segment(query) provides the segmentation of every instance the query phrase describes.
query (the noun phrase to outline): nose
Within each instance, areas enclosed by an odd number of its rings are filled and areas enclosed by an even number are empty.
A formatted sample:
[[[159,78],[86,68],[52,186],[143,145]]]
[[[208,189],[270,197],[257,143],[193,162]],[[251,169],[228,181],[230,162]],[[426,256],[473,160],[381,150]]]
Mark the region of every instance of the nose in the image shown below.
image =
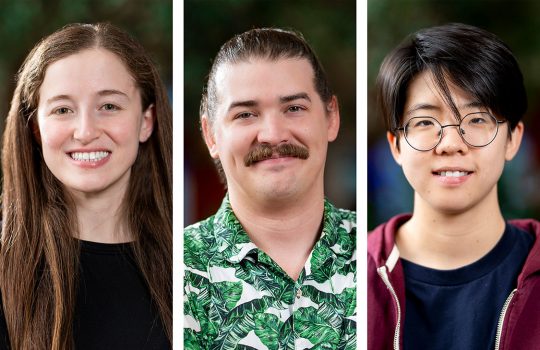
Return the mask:
[[[73,138],[83,144],[87,144],[91,142],[99,137],[101,133],[98,119],[92,112],[84,111],[79,114],[75,120],[75,125],[74,129]]]
[[[258,143],[266,143],[271,145],[275,145],[288,142],[290,139],[290,132],[289,127],[285,118],[277,113],[270,113],[262,117],[263,119],[258,132]]]
[[[439,154],[465,153],[469,150],[469,146],[465,142],[459,132],[459,125],[445,125],[441,130],[442,134],[442,138],[440,142],[435,149],[435,153]]]

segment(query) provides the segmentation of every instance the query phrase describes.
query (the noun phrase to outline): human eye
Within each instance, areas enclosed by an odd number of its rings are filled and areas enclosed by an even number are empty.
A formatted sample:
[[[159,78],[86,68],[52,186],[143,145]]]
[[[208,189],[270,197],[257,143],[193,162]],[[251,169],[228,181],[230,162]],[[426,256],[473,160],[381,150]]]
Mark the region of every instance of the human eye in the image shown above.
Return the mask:
[[[245,120],[251,118],[251,117],[255,117],[255,114],[251,112],[242,112],[235,115],[234,118],[235,119]]]
[[[292,105],[287,108],[287,112],[297,113],[305,110],[306,108],[303,107],[298,105]]]
[[[407,123],[409,124],[409,128],[419,128],[417,129],[423,128],[427,128],[435,126],[433,119],[429,118],[413,118]]]
[[[480,112],[478,113],[472,113],[466,116],[462,122],[463,127],[480,128],[493,128],[497,121],[489,114]]]
[[[52,114],[57,115],[64,115],[69,113],[73,113],[73,112],[70,108],[66,107],[59,107],[52,110]]]
[[[120,110],[120,107],[114,104],[110,103],[105,103],[104,105],[100,107],[101,110],[111,112],[115,111]]]
[[[473,119],[472,117],[469,123],[470,124],[476,125],[483,124],[487,123],[487,119],[484,117],[474,117]]]

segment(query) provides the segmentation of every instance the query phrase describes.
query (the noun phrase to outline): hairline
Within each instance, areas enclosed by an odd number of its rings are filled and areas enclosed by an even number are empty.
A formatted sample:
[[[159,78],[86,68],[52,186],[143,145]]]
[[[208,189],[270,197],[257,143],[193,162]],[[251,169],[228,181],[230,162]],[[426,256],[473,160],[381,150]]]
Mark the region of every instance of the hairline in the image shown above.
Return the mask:
[[[269,54],[252,53],[251,55],[243,55],[247,57],[242,57],[232,60],[220,63],[212,69],[211,75],[209,80],[209,84],[213,84],[214,91],[216,94],[215,98],[216,106],[219,101],[219,97],[217,93],[217,89],[216,78],[220,69],[226,65],[236,65],[244,63],[252,63],[255,61],[263,61],[269,63],[277,62],[283,60],[289,60],[306,61],[309,65],[312,77],[312,86],[314,91],[321,101],[324,107],[328,104],[335,95],[336,94],[330,94],[330,100],[326,102],[324,101],[323,97],[317,88],[315,72],[313,65],[310,61],[309,58],[301,55],[294,55],[286,52],[276,57],[273,57]],[[205,116],[208,121],[210,126],[213,127],[216,116],[212,116],[208,107],[208,102],[206,101],[205,112],[200,114],[200,120]],[[325,111],[328,115],[328,112],[325,107]]]

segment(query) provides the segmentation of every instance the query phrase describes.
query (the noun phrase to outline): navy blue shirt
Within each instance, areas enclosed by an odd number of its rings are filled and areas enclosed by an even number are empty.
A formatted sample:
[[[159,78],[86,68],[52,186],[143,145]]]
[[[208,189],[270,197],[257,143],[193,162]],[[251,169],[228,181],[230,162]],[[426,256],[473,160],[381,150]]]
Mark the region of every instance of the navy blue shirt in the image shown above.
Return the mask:
[[[478,261],[464,267],[453,270],[437,270],[424,267],[402,259],[405,277],[406,291],[406,304],[404,324],[404,349],[441,349],[448,350],[493,349],[498,321],[505,301],[517,284],[517,279],[534,241],[534,237],[512,225],[507,224],[503,236],[492,250]]]

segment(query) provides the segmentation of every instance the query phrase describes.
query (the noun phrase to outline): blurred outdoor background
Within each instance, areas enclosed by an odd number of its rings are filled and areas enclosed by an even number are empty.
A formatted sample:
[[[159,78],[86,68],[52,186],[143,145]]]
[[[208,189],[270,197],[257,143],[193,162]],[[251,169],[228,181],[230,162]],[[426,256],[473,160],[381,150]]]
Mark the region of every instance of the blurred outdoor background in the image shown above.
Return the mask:
[[[16,73],[27,55],[39,40],[67,24],[77,22],[84,23],[109,22],[127,31],[143,45],[157,65],[170,96],[172,91],[172,0],[79,0],[75,1],[67,0],[20,0],[16,1],[0,0],[0,134],[4,131],[4,122],[8,112],[15,85]]]
[[[356,210],[356,132],[356,9],[354,0],[327,1],[323,0],[298,1],[266,0],[184,0],[184,7],[184,220],[185,226],[214,214],[218,208],[225,193],[207,149],[201,136],[198,111],[202,90],[213,60],[221,45],[234,35],[256,27],[278,27],[299,30],[315,50],[325,69],[332,87],[339,98],[341,117],[341,128],[337,140],[330,144],[326,167],[326,178],[325,191],[328,198],[339,207]]]
[[[388,0],[368,0],[368,228],[371,229],[398,213],[411,212],[413,203],[413,192],[401,171],[392,158],[385,137],[386,132],[383,120],[377,109],[374,88],[375,81],[382,59],[409,34],[423,28],[453,22],[460,22],[478,26],[496,34],[512,49],[523,72],[529,103],[529,108],[524,119],[525,127],[525,135],[518,156],[511,162],[507,164],[499,185],[499,199],[505,218],[531,217],[540,219],[540,40],[538,36],[540,29],[540,2],[532,1],[462,0],[445,1],[411,0],[396,1]]]

